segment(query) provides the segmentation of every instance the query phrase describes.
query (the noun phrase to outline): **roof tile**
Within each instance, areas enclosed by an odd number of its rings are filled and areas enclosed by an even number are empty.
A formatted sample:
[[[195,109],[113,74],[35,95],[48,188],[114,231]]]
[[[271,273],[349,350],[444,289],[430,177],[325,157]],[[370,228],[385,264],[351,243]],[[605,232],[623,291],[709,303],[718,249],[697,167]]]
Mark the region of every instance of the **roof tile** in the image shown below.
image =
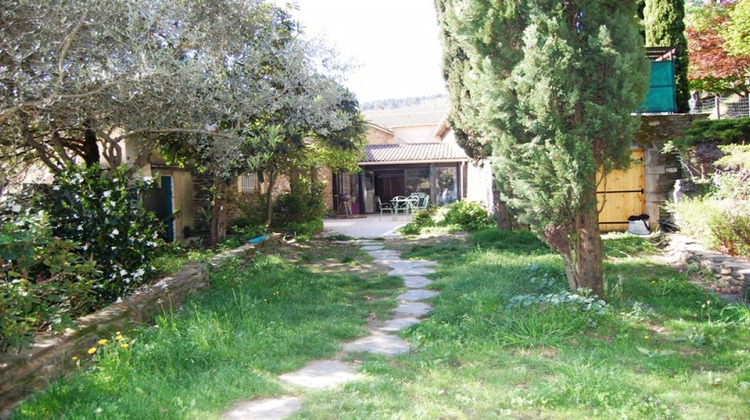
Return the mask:
[[[390,144],[372,145],[367,145],[365,150],[366,158],[362,163],[396,162],[404,163],[408,163],[428,161],[448,161],[465,160],[469,158],[460,147],[452,143],[438,143],[433,143]]]

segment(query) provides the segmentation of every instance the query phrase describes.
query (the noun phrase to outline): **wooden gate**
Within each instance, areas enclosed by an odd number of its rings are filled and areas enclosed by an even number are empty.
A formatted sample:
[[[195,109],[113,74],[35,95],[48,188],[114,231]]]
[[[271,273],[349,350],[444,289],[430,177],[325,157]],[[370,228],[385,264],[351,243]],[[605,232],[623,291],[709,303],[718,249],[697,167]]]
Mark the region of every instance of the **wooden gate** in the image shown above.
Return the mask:
[[[645,153],[643,149],[635,149],[630,156],[636,161],[627,171],[612,171],[598,186],[597,196],[599,209],[599,224],[601,232],[620,231],[626,231],[628,227],[628,218],[632,215],[639,215],[645,213],[645,170],[644,159]]]

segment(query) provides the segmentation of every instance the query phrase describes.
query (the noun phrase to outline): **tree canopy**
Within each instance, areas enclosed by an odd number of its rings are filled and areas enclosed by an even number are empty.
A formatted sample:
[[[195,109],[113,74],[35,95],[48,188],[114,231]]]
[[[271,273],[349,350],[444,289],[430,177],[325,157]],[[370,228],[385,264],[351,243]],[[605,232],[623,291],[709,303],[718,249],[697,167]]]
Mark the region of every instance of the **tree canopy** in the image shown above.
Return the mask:
[[[462,74],[459,89],[466,89],[465,97],[470,97],[478,118],[471,119],[470,128],[480,143],[490,144],[498,176],[506,186],[504,197],[543,240],[563,256],[570,289],[589,288],[603,297],[603,279],[596,193],[598,167],[606,171],[627,166],[634,133],[640,122],[630,114],[644,98],[647,88],[648,66],[637,24],[635,2],[585,1],[510,1],[496,2],[444,0],[437,2],[442,25],[460,45],[470,62],[467,73]],[[446,65],[445,72],[463,71]],[[449,84],[453,95],[457,88]]]
[[[147,2],[132,0],[62,2],[20,0],[0,9],[0,57],[2,101],[0,111],[0,133],[4,171],[38,159],[56,171],[68,161],[98,162],[102,158],[114,167],[126,162],[139,166],[145,163],[154,146],[164,139],[177,139],[195,151],[216,175],[227,178],[247,165],[249,156],[243,156],[243,149],[252,139],[248,128],[283,111],[286,124],[312,130],[323,136],[346,129],[353,115],[341,111],[336,107],[352,96],[333,79],[341,70],[331,52],[301,38],[287,11],[262,0],[232,0],[168,2]],[[139,148],[127,154],[122,145],[124,140],[139,139]]]
[[[750,54],[743,53],[743,48],[733,49],[731,45],[737,45],[727,39],[741,39],[743,24],[745,33],[750,30],[750,26],[739,18],[735,23],[733,16],[740,17],[743,12],[735,12],[735,8],[739,6],[746,9],[747,0],[739,2],[730,0],[695,4],[689,9],[688,17],[687,34],[689,54],[691,64],[688,75],[691,89],[698,91],[720,94],[729,94],[733,93],[747,96],[750,86]]]

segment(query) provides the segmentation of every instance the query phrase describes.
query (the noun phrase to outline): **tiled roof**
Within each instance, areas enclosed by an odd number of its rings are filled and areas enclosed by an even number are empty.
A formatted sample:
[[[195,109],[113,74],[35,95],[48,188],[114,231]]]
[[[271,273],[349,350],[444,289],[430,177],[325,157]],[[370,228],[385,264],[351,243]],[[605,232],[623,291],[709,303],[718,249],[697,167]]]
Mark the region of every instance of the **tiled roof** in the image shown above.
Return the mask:
[[[468,159],[468,157],[460,147],[452,143],[438,143],[433,143],[390,144],[372,145],[367,145],[365,150],[366,158],[362,163],[408,163],[438,161],[455,161]]]
[[[407,108],[384,110],[375,110],[363,112],[366,120],[372,123],[386,128],[429,125],[437,125],[445,115],[448,110],[447,106],[443,107],[423,108]]]

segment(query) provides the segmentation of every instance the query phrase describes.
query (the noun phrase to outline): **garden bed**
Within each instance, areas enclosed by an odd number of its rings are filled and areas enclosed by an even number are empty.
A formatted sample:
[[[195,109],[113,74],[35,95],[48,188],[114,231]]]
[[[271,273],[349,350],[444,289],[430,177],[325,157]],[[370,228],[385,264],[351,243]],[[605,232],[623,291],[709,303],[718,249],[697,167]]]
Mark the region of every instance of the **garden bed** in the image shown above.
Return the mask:
[[[32,346],[17,352],[0,353],[0,418],[4,418],[17,403],[35,390],[45,386],[49,380],[76,369],[79,361],[101,340],[108,340],[119,332],[143,323],[149,323],[159,314],[175,309],[191,294],[208,286],[207,274],[213,264],[219,264],[224,258],[235,257],[251,258],[254,252],[272,243],[279,241],[277,237],[257,244],[248,244],[218,255],[212,259],[208,265],[195,262],[188,263],[176,274],[140,288],[130,296],[121,302],[111,304],[105,308],[76,320],[77,328],[67,330],[62,334],[45,333],[38,336]]]

